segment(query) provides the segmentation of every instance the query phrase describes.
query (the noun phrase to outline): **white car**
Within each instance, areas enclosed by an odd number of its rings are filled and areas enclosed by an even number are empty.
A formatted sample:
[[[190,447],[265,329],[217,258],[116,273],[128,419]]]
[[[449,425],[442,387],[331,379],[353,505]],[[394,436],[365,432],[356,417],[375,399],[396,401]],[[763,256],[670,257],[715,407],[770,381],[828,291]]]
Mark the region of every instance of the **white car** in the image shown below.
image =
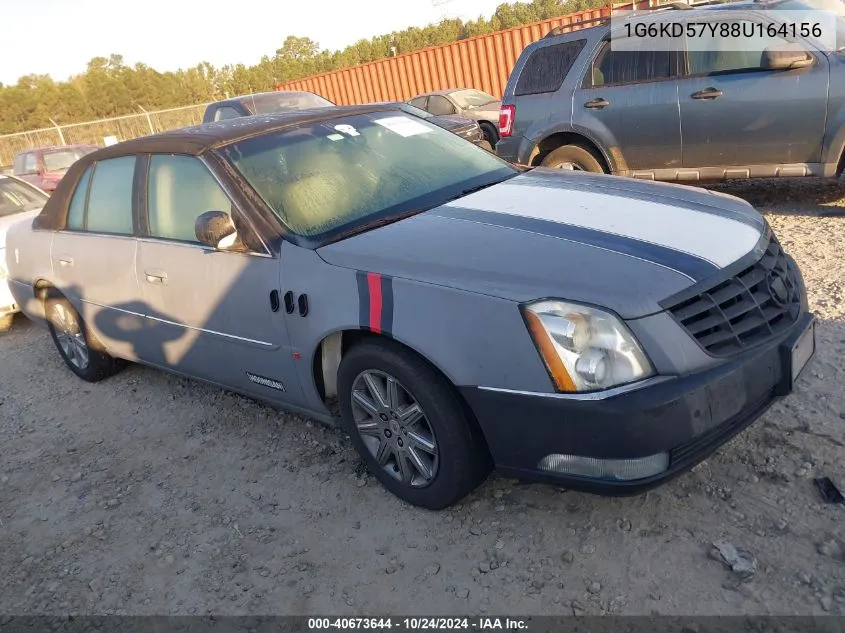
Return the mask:
[[[9,289],[7,278],[8,266],[6,262],[6,237],[9,227],[22,220],[30,220],[37,215],[48,199],[48,195],[41,190],[15,177],[0,174],[0,331],[4,331],[10,327],[15,313],[20,311]]]

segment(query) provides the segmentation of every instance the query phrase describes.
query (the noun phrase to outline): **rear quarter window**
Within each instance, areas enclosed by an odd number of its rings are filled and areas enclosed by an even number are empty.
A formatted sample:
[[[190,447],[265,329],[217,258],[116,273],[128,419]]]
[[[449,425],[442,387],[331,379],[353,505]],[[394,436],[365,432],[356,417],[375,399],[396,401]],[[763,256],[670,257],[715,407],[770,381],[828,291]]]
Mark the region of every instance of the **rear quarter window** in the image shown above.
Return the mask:
[[[530,54],[519,76],[515,90],[515,96],[545,93],[558,91],[576,59],[584,47],[586,40],[580,39],[538,48]]]

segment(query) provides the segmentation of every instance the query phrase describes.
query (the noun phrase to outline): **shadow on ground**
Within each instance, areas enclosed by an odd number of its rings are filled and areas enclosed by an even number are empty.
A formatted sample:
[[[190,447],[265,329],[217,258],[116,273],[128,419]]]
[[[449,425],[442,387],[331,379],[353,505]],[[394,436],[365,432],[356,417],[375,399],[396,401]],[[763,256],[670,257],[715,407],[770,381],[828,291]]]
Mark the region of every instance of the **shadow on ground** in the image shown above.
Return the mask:
[[[816,216],[845,216],[845,181],[832,179],[804,178],[802,179],[761,179],[709,185],[707,189],[737,196],[746,200],[763,212],[774,210],[787,215]]]

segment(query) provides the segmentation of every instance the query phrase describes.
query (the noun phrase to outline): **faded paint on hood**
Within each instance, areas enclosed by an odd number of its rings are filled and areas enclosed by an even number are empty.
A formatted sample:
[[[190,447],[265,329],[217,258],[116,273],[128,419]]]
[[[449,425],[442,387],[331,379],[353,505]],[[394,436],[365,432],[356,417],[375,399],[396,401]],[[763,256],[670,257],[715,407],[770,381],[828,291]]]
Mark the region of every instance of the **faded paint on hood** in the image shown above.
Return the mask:
[[[537,169],[404,220],[320,248],[317,253],[330,264],[406,278],[519,301],[554,297],[604,306],[629,319],[660,311],[659,302],[699,281],[718,277],[723,268],[756,250],[761,253],[767,227],[765,221],[750,205],[736,198],[682,186],[665,185],[618,177]]]

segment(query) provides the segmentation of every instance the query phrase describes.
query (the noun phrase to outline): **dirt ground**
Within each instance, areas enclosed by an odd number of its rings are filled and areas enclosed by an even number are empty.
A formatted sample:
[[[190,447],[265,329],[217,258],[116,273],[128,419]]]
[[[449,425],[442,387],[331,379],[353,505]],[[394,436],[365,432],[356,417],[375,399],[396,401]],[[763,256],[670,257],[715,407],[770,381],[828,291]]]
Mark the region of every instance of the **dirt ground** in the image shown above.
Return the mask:
[[[822,504],[811,478],[827,475],[845,489],[845,269],[841,259],[845,241],[845,186],[830,182],[785,180],[716,187],[747,198],[762,210],[802,268],[819,321],[817,357],[801,378],[796,392],[692,472],[646,495],[623,499],[603,498],[493,477],[459,506],[437,514],[405,506],[368,478],[344,434],[194,382],[135,366],[95,386],[79,381],[64,367],[47,334],[20,317],[0,343],[0,613],[237,614],[581,614],[845,614],[845,505]],[[712,554],[714,542],[741,550],[736,572]]]

